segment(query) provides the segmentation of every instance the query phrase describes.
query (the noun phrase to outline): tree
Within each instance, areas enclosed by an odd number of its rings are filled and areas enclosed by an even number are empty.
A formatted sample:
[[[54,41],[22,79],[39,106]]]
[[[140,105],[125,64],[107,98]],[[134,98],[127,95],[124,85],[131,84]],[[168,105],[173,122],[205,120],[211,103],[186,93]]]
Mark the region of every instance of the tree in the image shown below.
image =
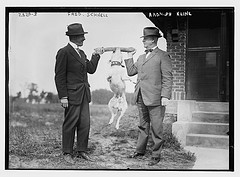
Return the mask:
[[[29,102],[31,103],[35,101],[35,102],[39,102],[40,100],[39,96],[37,95],[38,91],[38,87],[37,84],[33,83],[30,83],[28,86],[29,93],[28,98]]]
[[[10,108],[11,112],[14,112],[15,102],[20,98],[22,94],[20,90],[19,92],[17,92],[16,96],[11,96],[9,97],[10,103]]]
[[[29,91],[29,95],[36,95],[33,93],[38,93],[38,85],[34,83],[30,83],[28,86]]]
[[[57,95],[52,93],[53,92],[48,92],[46,96],[46,98],[45,98],[47,103],[58,103],[59,100]]]
[[[47,93],[47,91],[46,93],[43,89],[41,93],[40,92],[40,97],[41,99],[45,98],[45,97]]]

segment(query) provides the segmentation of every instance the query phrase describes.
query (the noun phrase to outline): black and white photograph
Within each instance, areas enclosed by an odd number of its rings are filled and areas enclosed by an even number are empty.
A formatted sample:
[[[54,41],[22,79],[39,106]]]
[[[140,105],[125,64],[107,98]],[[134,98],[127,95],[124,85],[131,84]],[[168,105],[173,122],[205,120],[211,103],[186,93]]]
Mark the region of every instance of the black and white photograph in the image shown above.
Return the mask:
[[[196,7],[164,7],[160,6],[154,7],[76,7],[32,7],[5,7],[5,74],[5,106],[5,170],[11,171],[26,170],[47,170],[102,171],[205,171],[230,172],[234,171],[234,115],[233,111],[234,97],[233,93],[234,59],[234,26],[235,10],[234,6]]]

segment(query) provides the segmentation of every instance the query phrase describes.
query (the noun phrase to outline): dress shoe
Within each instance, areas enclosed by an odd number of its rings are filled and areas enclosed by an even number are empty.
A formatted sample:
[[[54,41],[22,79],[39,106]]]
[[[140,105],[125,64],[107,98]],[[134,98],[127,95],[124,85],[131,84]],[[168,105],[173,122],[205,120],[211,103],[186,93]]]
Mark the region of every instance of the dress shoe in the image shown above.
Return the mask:
[[[135,158],[144,156],[144,154],[142,153],[134,152],[133,154],[128,156],[128,158]]]
[[[160,161],[160,157],[152,157],[148,164],[150,166],[152,166],[158,164]]]
[[[90,158],[87,154],[88,153],[82,152],[78,152],[77,156],[78,158],[82,158],[89,161],[94,161],[94,160]]]
[[[74,164],[74,160],[72,158],[72,154],[68,153],[63,153],[63,157],[65,161],[69,163]]]

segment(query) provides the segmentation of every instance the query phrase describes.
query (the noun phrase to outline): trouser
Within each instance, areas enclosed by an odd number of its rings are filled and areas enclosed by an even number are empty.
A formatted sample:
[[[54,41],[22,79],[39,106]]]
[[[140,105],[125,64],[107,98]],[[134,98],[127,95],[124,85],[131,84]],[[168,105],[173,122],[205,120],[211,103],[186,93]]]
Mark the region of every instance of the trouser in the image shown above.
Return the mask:
[[[68,108],[65,109],[65,113],[64,114],[65,118],[62,127],[62,148],[63,152],[69,153],[73,153],[73,148],[75,136],[75,130],[77,133],[77,151],[83,151],[83,152],[87,150],[88,144],[90,125],[90,119],[89,104],[86,95],[85,95],[81,104],[79,105],[68,105]]]
[[[152,156],[153,157],[160,157],[163,143],[164,143],[163,138],[163,122],[165,111],[165,106],[157,105],[159,106],[146,106],[143,101],[142,96],[140,91],[138,97],[137,102],[137,106],[139,111],[140,123],[139,128],[139,132],[136,150],[136,152],[144,154],[145,152],[148,141],[150,126],[151,128],[152,139],[154,143],[153,147]]]

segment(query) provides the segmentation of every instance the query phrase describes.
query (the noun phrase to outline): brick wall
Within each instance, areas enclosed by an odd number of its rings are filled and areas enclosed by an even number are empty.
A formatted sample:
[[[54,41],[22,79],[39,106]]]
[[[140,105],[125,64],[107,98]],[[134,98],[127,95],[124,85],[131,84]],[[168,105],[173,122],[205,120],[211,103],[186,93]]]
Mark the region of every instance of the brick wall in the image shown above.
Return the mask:
[[[186,23],[187,22],[184,21],[180,22],[181,28],[178,27],[178,40],[177,42],[173,41],[172,31],[173,27],[169,23],[167,30],[167,51],[170,55],[172,60],[173,72],[173,83],[172,100],[185,100],[186,93],[185,86],[185,81],[186,61],[186,35],[187,37],[186,28]]]

